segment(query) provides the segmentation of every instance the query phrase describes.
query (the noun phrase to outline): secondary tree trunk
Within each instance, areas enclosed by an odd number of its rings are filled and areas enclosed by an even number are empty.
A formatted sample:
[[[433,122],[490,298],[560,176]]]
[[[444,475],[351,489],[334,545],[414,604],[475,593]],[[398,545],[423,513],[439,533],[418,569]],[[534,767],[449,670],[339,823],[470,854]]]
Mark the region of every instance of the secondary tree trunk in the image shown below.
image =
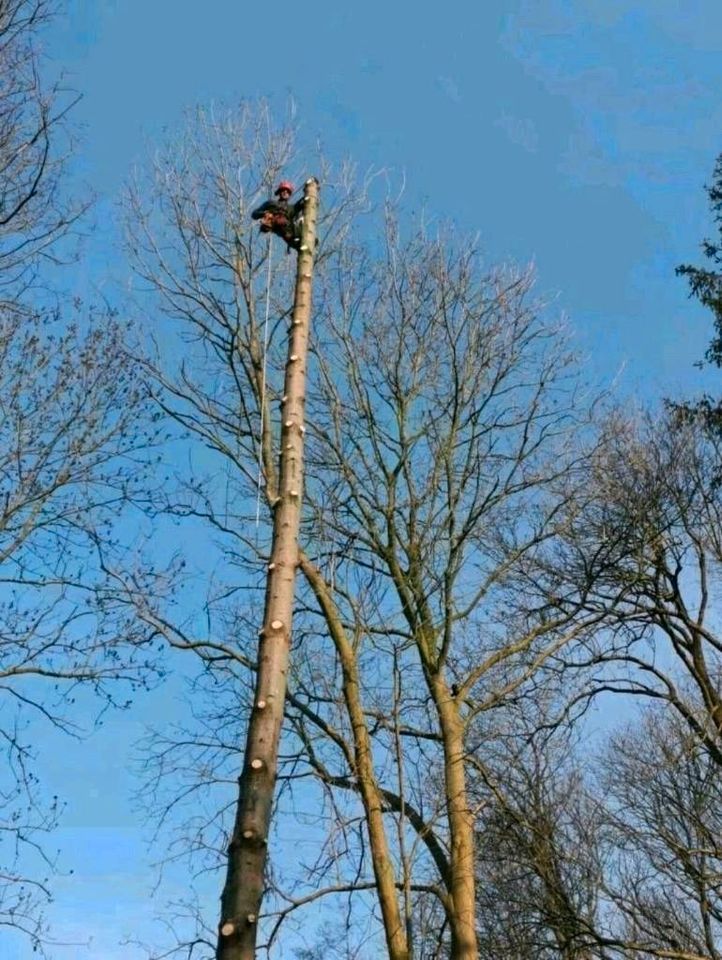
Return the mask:
[[[398,902],[396,875],[384,823],[384,802],[375,776],[373,750],[362,702],[358,661],[327,587],[314,565],[301,553],[300,564],[302,572],[317,597],[336,648],[342,669],[342,688],[353,736],[355,771],[366,817],[371,858],[381,912],[389,960],[409,960],[409,945]]]
[[[452,904],[450,921],[452,937],[451,960],[478,960],[478,949],[475,920],[474,817],[469,807],[466,786],[464,730],[455,699],[444,680],[437,677],[433,691],[438,709],[444,752],[444,774],[450,843],[450,893]]]
[[[298,253],[296,283],[285,377],[278,496],[274,509],[272,547],[267,580],[263,626],[260,635],[254,705],[249,723],[243,768],[239,781],[239,797],[234,829],[228,852],[228,870],[221,900],[221,914],[216,955],[217,960],[253,960],[263,892],[268,838],[277,768],[278,749],[284,710],[298,551],[303,472],[303,447],[306,368],[311,308],[313,262],[315,253],[318,183],[312,178],[304,186],[305,202],[301,246]]]

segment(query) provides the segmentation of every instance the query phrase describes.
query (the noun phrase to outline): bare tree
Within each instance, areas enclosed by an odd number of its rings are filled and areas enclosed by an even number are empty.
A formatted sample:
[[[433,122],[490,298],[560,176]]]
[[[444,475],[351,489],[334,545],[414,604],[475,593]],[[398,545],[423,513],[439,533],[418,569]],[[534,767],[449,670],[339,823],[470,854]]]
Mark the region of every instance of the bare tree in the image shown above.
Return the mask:
[[[602,807],[590,790],[588,770],[579,755],[579,737],[567,726],[544,727],[543,697],[522,718],[506,711],[504,735],[495,737],[484,758],[473,758],[477,777],[473,789],[481,810],[478,826],[479,863],[478,917],[482,957],[558,958],[562,960],[588,960],[610,956],[599,944],[599,931],[605,907],[604,884],[605,854]]]
[[[206,485],[194,477],[187,484],[180,502],[168,506],[174,512],[201,516],[231,539],[234,562],[256,572],[268,563],[267,546],[245,526],[252,515],[259,475],[263,474],[263,510],[274,509],[277,438],[282,424],[272,402],[282,398],[278,356],[283,333],[277,319],[288,317],[288,267],[277,263],[270,303],[274,310],[268,345],[264,347],[264,304],[269,264],[269,248],[248,230],[250,210],[263,190],[294,163],[291,130],[274,131],[265,109],[258,116],[245,107],[238,119],[197,116],[181,150],[175,145],[158,160],[154,179],[146,189],[133,188],[130,195],[131,244],[139,274],[160,294],[162,309],[184,321],[196,344],[186,351],[178,376],[172,377],[162,367],[148,368],[157,383],[159,403],[183,428],[204,436],[204,442],[227,459],[233,470],[224,487],[214,480]],[[374,868],[381,891],[382,908],[391,915],[385,926],[397,957],[405,956],[393,874],[379,801],[373,804]],[[355,193],[349,171],[343,171],[335,184],[323,178],[323,197],[332,200],[319,224],[321,262],[329,256],[328,230],[334,226],[333,244],[338,244],[347,230],[348,211],[366,206],[364,195]],[[236,642],[202,642],[173,626],[150,602],[139,611],[143,619],[164,631],[172,645],[194,649],[206,658],[235,660],[247,670],[255,665]],[[222,597],[234,596],[238,587],[220,587]],[[137,598],[135,583],[130,584],[131,593]],[[370,759],[368,743],[363,754]],[[316,168],[325,169],[322,158]]]
[[[481,774],[477,789],[485,807],[479,823],[480,868],[479,917],[481,956],[623,960],[664,957],[670,960],[713,960],[720,955],[720,923],[719,776],[716,763],[694,732],[669,706],[657,704],[633,713],[633,719],[591,754],[583,748],[587,736],[569,738],[567,728],[555,727],[539,734],[537,716],[532,734],[517,722],[509,726],[505,737],[494,740],[493,756],[475,765]]]
[[[86,730],[73,706],[77,689],[91,689],[100,696],[99,709],[126,702],[133,689],[148,682],[153,674],[148,628],[132,620],[115,596],[115,586],[105,567],[131,547],[118,543],[118,525],[146,481],[141,481],[155,441],[156,427],[145,416],[146,389],[127,349],[129,330],[106,310],[96,313],[77,305],[63,313],[45,309],[47,284],[41,294],[32,284],[43,260],[57,261],[69,253],[61,242],[84,207],[68,199],[63,175],[71,139],[65,117],[76,97],[43,77],[39,35],[56,8],[45,0],[0,0],[0,423],[0,735],[6,760],[0,780],[0,922],[41,949],[46,934],[42,913],[54,864],[43,837],[56,823],[62,802],[48,794],[36,758],[35,744],[43,722],[77,736]]]
[[[709,428],[707,415],[673,412],[663,417],[613,417],[608,424],[606,441],[591,462],[586,503],[577,509],[554,548],[529,574],[527,592],[548,604],[547,617],[581,602],[587,613],[598,612],[601,629],[586,634],[576,646],[565,648],[554,662],[561,675],[577,674],[576,686],[561,713],[573,716],[602,695],[605,713],[611,704],[627,712],[640,707],[637,723],[614,738],[605,752],[603,790],[596,803],[603,868],[598,888],[603,908],[595,921],[576,911],[576,923],[586,930],[593,956],[711,958],[719,951],[716,845],[700,838],[714,833],[715,793],[720,761],[720,641],[717,626],[717,593],[720,565],[720,440]],[[564,855],[565,844],[555,839],[556,858]],[[585,791],[595,794],[599,788],[591,777]],[[560,808],[558,822],[569,813]]]
[[[63,89],[60,80],[53,84],[44,83],[39,54],[39,33],[55,11],[50,0],[0,0],[0,73],[3,79],[0,89],[0,285],[5,299],[10,299],[29,282],[41,258],[56,258],[61,254],[56,244],[82,213],[83,205],[67,200],[63,177],[70,145],[66,117],[76,98]]]
[[[601,613],[582,604],[586,587],[555,613],[546,601],[531,603],[525,589],[581,506],[577,482],[586,478],[593,398],[583,387],[563,333],[533,299],[530,273],[483,269],[478,251],[386,217],[381,237],[366,245],[344,223],[356,199],[322,181],[325,217],[321,216],[314,364],[307,399],[307,473],[300,570],[304,583],[291,662],[280,779],[289,792],[312,777],[334,825],[302,890],[271,911],[264,925],[272,944],[280,920],[308,904],[355,893],[360,906],[376,891],[387,952],[397,960],[410,956],[414,898],[436,897],[453,958],[476,958],[475,813],[468,794],[469,753],[484,750],[472,737],[479,717],[514,699],[532,696],[546,666],[599,622]],[[279,173],[297,168],[290,131],[270,128],[267,116],[243,108],[239,119],[199,116],[182,140],[158,158],[150,183],[136,185],[129,197],[130,246],[137,270],[186,341],[180,362],[149,365],[160,407],[220,458],[204,471],[195,470],[164,506],[172,513],[211,523],[228,564],[218,575],[207,604],[213,627],[181,625],[128,583],[141,616],[176,646],[194,651],[237,699],[244,672],[256,668],[244,635],[253,621],[240,599],[268,563],[266,533],[253,530],[260,450],[262,508],[272,515],[280,418],[283,322],[288,315],[288,269],[273,273],[270,337],[263,349],[268,250],[248,229],[249,208]],[[224,746],[212,736],[210,750],[223,758]],[[266,882],[281,889],[278,865]]]
[[[475,719],[512,698],[524,697],[549,659],[591,625],[573,609],[549,620],[517,602],[519,576],[554,542],[564,508],[573,509],[576,474],[585,457],[581,422],[588,412],[561,332],[546,324],[530,296],[531,278],[524,274],[480,271],[476,251],[416,236],[402,245],[391,222],[383,261],[364,268],[357,253],[339,270],[341,311],[327,318],[334,342],[319,355],[321,378],[320,401],[311,418],[317,426],[319,477],[318,517],[332,532],[341,561],[333,596],[344,621],[354,625],[354,636],[373,638],[377,660],[383,662],[382,637],[398,637],[407,649],[402,661],[410,700],[403,708],[406,752],[425,741],[424,754],[433,756],[443,800],[416,828],[427,845],[433,841],[445,849],[444,863],[438,862],[452,957],[476,957],[474,811],[468,796],[467,764]],[[372,695],[376,750],[392,726],[392,708],[375,691]],[[341,578],[345,574],[364,586],[351,591]]]
[[[41,835],[56,823],[58,800],[47,796],[34,756],[38,724],[47,723],[78,737],[86,728],[72,709],[78,689],[90,688],[101,697],[100,705],[122,704],[154,675],[148,628],[132,620],[115,596],[115,586],[103,566],[126,551],[117,540],[117,524],[146,482],[143,476],[154,441],[155,426],[142,427],[145,389],[124,348],[127,329],[110,318],[86,321],[84,330],[67,326],[58,318],[5,307],[0,313],[0,651],[0,734],[6,758],[0,791],[0,921],[28,933],[37,945],[42,933],[41,904],[49,893],[43,879],[50,869]]]
[[[607,793],[608,845],[606,886],[617,917],[610,923],[619,956],[717,960],[722,954],[722,849],[720,845],[721,782],[718,764],[693,730],[674,712],[655,705],[638,724],[613,738],[606,755],[603,778]]]
[[[577,589],[579,578],[594,584],[584,598],[590,609],[610,609],[610,597],[615,600],[608,633],[599,633],[589,645],[578,648],[571,663],[579,670],[589,671],[587,689],[578,696],[581,701],[600,692],[620,693],[666,703],[685,721],[719,763],[722,708],[720,697],[720,641],[716,625],[716,593],[720,560],[720,440],[710,435],[702,418],[683,423],[675,416],[660,419],[643,419],[637,423],[618,420],[610,426],[615,439],[598,460],[590,477],[588,506],[573,526],[573,534],[564,551],[556,558],[554,595],[548,599],[557,608],[565,603],[565,589]]]

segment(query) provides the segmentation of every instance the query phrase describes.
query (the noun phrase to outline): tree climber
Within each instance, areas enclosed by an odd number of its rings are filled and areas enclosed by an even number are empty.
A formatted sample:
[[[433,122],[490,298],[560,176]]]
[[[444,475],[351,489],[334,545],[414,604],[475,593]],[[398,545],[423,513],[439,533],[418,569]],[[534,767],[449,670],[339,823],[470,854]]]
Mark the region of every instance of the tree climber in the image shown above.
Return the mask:
[[[260,226],[261,232],[271,232],[280,237],[286,242],[288,249],[299,249],[301,241],[301,224],[304,201],[303,197],[293,205],[289,201],[294,189],[293,185],[288,181],[281,181],[275,191],[276,200],[268,200],[252,211],[252,219],[261,221]]]

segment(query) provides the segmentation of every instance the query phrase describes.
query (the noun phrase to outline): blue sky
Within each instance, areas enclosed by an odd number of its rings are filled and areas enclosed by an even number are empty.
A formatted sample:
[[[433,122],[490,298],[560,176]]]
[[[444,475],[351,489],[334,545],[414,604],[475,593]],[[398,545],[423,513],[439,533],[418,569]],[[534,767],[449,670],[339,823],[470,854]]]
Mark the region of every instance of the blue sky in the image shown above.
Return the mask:
[[[480,234],[490,260],[536,261],[540,285],[569,317],[581,349],[589,355],[591,377],[611,380],[622,366],[620,389],[643,399],[695,388],[703,382],[693,364],[702,354],[710,333],[707,315],[690,302],[673,266],[698,257],[699,241],[711,230],[703,188],[722,145],[721,5],[715,0],[670,0],[454,0],[411,4],[315,2],[266,5],[220,0],[68,0],[67,11],[45,38],[52,63],[84,97],[74,113],[81,131],[76,171],[98,195],[97,226],[75,278],[80,288],[106,288],[110,273],[123,277],[114,221],[116,199],[131,167],[180,124],[185,107],[263,96],[282,107],[293,95],[306,133],[319,135],[331,155],[352,155],[362,167],[389,167],[406,178],[406,202]],[[48,738],[40,747],[50,782],[69,803],[58,842],[74,875],[60,880],[51,914],[60,939],[93,939],[90,948],[57,949],[57,956],[96,960],[141,956],[118,941],[133,928],[150,929],[153,874],[144,813],[131,807],[130,749],[148,720],[170,720],[184,709],[179,689],[171,687],[131,716],[109,718],[101,732],[81,746]]]
[[[688,309],[683,285],[670,277],[675,263],[694,256],[708,220],[702,188],[720,146],[719,58],[712,39],[722,31],[722,13],[714,1],[686,4],[683,18],[667,0],[616,2],[534,0],[511,2],[424,4],[401,10],[373,0],[357,10],[351,5],[312,3],[302,9],[280,1],[268,14],[251,5],[215,0],[202,8],[188,1],[73,2],[64,26],[54,35],[53,54],[85,97],[76,115],[85,125],[83,170],[103,197],[115,195],[132,162],[139,161],[164,130],[174,130],[188,105],[266,95],[281,105],[292,94],[306,130],[320,136],[332,152],[353,155],[362,165],[387,166],[407,175],[407,199],[453,219],[464,229],[480,230],[491,258],[536,259],[542,289],[561,293],[560,305],[570,312],[584,344],[630,366],[630,377],[653,375],[659,385],[685,377],[705,338],[705,318]],[[641,353],[652,361],[648,372],[640,362]]]

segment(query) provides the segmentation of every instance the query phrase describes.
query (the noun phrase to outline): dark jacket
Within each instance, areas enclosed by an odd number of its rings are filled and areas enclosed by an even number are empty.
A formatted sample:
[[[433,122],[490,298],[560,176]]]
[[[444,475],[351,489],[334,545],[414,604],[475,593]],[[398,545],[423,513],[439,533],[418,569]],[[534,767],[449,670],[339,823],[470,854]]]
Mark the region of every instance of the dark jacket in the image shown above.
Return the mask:
[[[261,220],[261,232],[271,232],[284,240],[289,248],[299,249],[301,240],[301,213],[304,203],[302,199],[293,204],[281,199],[273,199],[265,202],[252,211],[251,217],[255,220]]]
[[[293,221],[303,207],[303,198],[294,204],[290,204],[288,201],[279,199],[272,199],[266,201],[254,210],[251,215],[253,220],[262,219],[265,214],[269,213],[280,216],[285,216],[289,222]]]

